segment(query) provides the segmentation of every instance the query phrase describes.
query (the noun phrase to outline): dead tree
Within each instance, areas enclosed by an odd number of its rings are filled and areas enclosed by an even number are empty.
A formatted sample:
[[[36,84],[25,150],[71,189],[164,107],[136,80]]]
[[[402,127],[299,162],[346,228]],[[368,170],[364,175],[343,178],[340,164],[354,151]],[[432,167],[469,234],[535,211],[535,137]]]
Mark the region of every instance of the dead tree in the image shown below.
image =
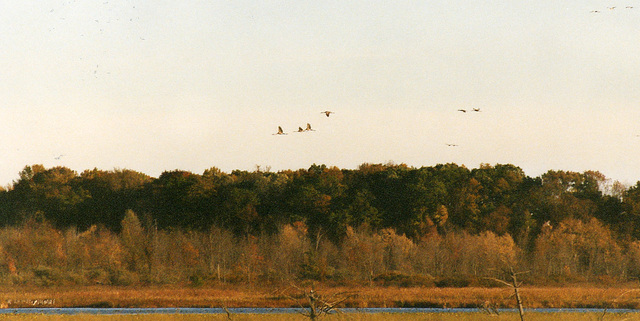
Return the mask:
[[[514,295],[518,309],[520,318],[521,321],[524,321],[524,311],[522,302],[519,290],[523,282],[518,282],[517,277],[518,274],[528,273],[528,271],[522,272],[515,272],[512,267],[508,269],[510,270],[506,272],[510,275],[510,282],[494,278],[487,278],[503,284],[510,287],[514,290]]]
[[[226,304],[223,304],[222,307],[227,316],[227,318],[228,320],[232,320],[231,313],[227,307]]]

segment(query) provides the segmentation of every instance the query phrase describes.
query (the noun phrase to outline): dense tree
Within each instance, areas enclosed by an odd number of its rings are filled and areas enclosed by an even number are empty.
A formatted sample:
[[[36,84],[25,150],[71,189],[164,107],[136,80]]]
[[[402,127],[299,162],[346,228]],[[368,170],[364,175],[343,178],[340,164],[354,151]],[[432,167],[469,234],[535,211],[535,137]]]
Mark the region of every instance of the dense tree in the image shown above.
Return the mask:
[[[231,230],[236,237],[278,233],[284,225],[303,222],[313,243],[324,238],[338,245],[347,235],[348,227],[361,228],[376,233],[389,228],[413,240],[460,231],[476,234],[489,231],[499,236],[510,235],[520,245],[532,251],[533,243],[545,222],[554,225],[569,219],[577,219],[586,222],[595,217],[616,233],[617,239],[640,240],[640,184],[627,189],[617,184],[614,188],[600,172],[549,171],[538,177],[527,177],[519,167],[509,164],[483,165],[470,170],[463,166],[448,164],[416,168],[401,164],[363,164],[353,171],[315,164],[306,169],[271,172],[266,170],[223,172],[214,166],[200,174],[179,170],[163,172],[157,179],[129,170],[87,170],[79,174],[65,167],[46,168],[41,165],[26,166],[12,185],[0,192],[0,224],[14,226],[33,218],[47,221],[57,228],[76,227],[81,231],[95,225],[103,226],[115,233],[120,232],[122,220],[127,209],[135,210],[143,228],[207,230],[214,226]]]
[[[141,193],[145,185],[151,182],[152,178],[144,174],[130,170],[117,169],[112,171],[106,171],[95,169],[83,171],[80,176],[78,185],[86,193],[78,210],[84,213],[82,222],[76,222],[76,226],[84,228],[96,224],[101,224],[114,231],[118,231],[123,218],[127,209],[133,209],[139,211],[143,211],[140,204],[141,198]]]
[[[580,276],[587,278],[597,275],[619,274],[624,267],[622,257],[621,249],[607,229],[595,219],[585,222],[575,219],[568,219],[545,230],[536,241],[534,265],[538,272],[549,276],[574,277]]]

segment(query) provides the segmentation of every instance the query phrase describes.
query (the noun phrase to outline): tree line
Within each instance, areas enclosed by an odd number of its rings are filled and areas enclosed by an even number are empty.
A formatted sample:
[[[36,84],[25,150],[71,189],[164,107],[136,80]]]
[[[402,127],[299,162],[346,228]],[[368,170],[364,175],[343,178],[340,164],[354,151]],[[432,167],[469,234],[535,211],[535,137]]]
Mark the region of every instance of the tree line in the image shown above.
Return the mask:
[[[510,164],[482,165],[474,170],[451,163],[418,168],[400,164],[363,164],[356,169],[342,169],[315,164],[306,169],[273,172],[260,170],[224,172],[214,167],[199,174],[179,170],[163,172],[157,179],[133,170],[119,169],[107,171],[95,169],[78,173],[65,167],[26,166],[19,174],[19,178],[0,192],[0,223],[6,231],[34,232],[30,225],[45,225],[65,237],[73,235],[101,235],[124,250],[117,260],[129,272],[153,271],[163,261],[157,258],[161,236],[174,233],[204,239],[223,233],[228,240],[216,239],[218,243],[242,248],[250,240],[271,241],[281,245],[283,234],[290,240],[294,229],[304,244],[295,264],[285,269],[299,276],[324,279],[340,269],[339,259],[326,253],[341,253],[355,259],[378,245],[380,252],[395,258],[380,266],[381,259],[363,258],[357,274],[360,279],[372,279],[377,275],[391,271],[446,276],[457,270],[463,275],[478,275],[487,269],[490,253],[482,260],[464,258],[463,252],[472,248],[466,242],[503,244],[494,248],[501,262],[525,264],[545,277],[570,274],[627,276],[640,272],[640,260],[634,253],[640,254],[640,182],[629,188],[595,171],[576,172],[551,170],[537,177],[529,177],[518,167]],[[206,274],[223,273],[233,259],[213,265],[204,262]],[[201,240],[188,242],[195,260],[204,260]],[[19,250],[13,254],[5,245],[5,266],[19,260]],[[451,264],[453,258],[437,260],[448,251],[467,261]],[[411,251],[401,254],[386,242],[392,239]],[[414,253],[425,246],[434,251],[427,259]],[[264,259],[265,252],[256,247],[252,253]],[[145,246],[134,242],[155,239]],[[131,236],[131,225],[137,232]]]
[[[353,170],[314,164],[308,169],[275,172],[256,170],[225,173],[216,168],[206,169],[202,175],[180,170],[163,172],[157,179],[133,170],[87,170],[79,174],[66,167],[45,168],[41,165],[26,166],[19,174],[19,179],[0,192],[0,224],[4,226],[16,225],[34,217],[44,219],[57,228],[75,227],[83,231],[93,225],[100,225],[119,233],[126,210],[130,209],[137,213],[144,225],[161,229],[174,228],[201,230],[215,226],[231,230],[235,236],[258,235],[262,233],[275,233],[282,225],[304,222],[312,235],[327,237],[336,243],[344,238],[347,228],[365,226],[375,232],[389,227],[414,240],[435,233],[443,235],[451,231],[466,231],[472,234],[490,231],[498,235],[510,234],[518,243],[533,240],[545,223],[552,226],[571,218],[585,221],[596,218],[622,238],[640,239],[640,183],[628,188],[617,182],[611,182],[599,172],[550,171],[538,177],[529,177],[518,167],[510,164],[482,165],[476,169],[450,164],[416,168],[400,164],[364,164]]]

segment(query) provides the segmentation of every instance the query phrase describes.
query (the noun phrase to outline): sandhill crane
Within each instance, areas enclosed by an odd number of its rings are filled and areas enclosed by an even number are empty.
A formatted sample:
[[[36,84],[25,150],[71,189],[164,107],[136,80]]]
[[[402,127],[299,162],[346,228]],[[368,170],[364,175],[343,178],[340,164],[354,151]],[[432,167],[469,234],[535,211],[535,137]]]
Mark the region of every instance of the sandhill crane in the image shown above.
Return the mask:
[[[455,144],[447,143],[446,145],[450,147],[456,147],[459,145]]]
[[[281,126],[278,126],[278,132],[272,135],[286,135],[286,132],[285,134]]]
[[[609,10],[613,10],[617,7],[613,6],[615,7],[608,7]]]
[[[591,13],[600,13],[600,11],[598,10],[592,10]]]
[[[464,109],[458,109],[458,111],[465,113],[468,111]]]
[[[473,111],[476,112],[480,112],[481,111],[480,108],[473,108]]]
[[[303,127],[299,127],[297,131],[293,131],[296,132],[303,132],[306,131],[301,128]]]
[[[308,123],[307,122],[307,126],[305,130],[303,131],[314,131],[316,130],[312,129],[310,124]]]
[[[324,113],[326,116],[327,117],[331,116],[329,115],[335,112],[329,111],[324,111],[320,113]]]

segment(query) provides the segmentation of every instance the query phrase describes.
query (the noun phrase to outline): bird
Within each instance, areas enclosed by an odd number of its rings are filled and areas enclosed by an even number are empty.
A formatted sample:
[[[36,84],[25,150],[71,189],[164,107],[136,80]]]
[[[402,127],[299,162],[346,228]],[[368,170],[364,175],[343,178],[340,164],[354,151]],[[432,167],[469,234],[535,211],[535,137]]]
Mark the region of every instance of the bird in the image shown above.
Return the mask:
[[[465,113],[468,111],[464,109],[458,109],[458,111]]]
[[[596,10],[592,10],[591,13],[600,13],[600,11]]]
[[[286,132],[285,134],[281,126],[278,126],[278,132],[272,135],[286,135]]]
[[[327,117],[331,116],[329,115],[335,112],[329,111],[324,111],[320,113],[324,113],[326,116]]]
[[[299,127],[297,131],[293,131],[296,132],[303,132],[306,131],[301,128],[303,127]]]
[[[59,160],[64,156],[66,156],[64,154],[60,154],[60,155],[54,157],[55,160]]]
[[[476,112],[480,112],[481,111],[480,108],[473,108],[473,111]]]
[[[455,144],[447,143],[446,145],[450,147],[456,147],[459,145]]]
[[[631,6],[626,6],[627,9],[632,9],[635,7]]]
[[[615,7],[608,7],[609,10],[613,10],[617,7],[613,6]]]
[[[316,130],[312,129],[310,124],[308,123],[307,122],[307,126],[305,130],[306,131],[314,131]]]

